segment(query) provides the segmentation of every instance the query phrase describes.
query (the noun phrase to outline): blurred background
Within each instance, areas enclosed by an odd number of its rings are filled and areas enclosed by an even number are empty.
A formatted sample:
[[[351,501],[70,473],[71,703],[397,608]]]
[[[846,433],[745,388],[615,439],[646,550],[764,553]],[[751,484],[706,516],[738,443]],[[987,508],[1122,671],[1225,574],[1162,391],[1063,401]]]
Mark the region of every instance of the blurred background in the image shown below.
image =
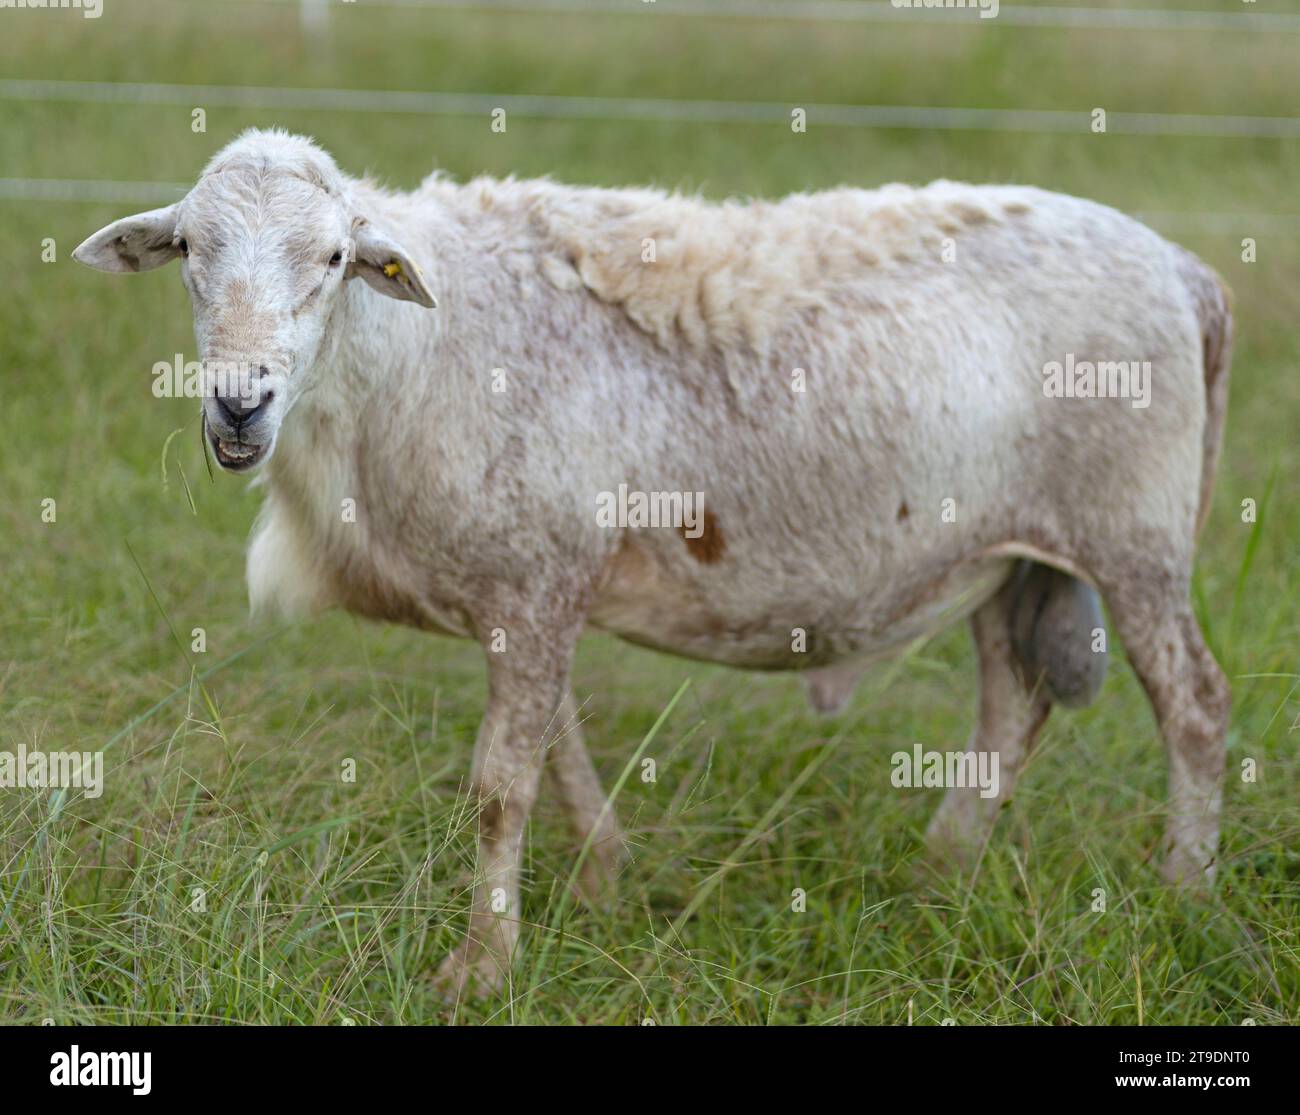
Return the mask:
[[[1300,1019],[1300,800],[1297,796],[1300,399],[1295,322],[1300,314],[1300,118],[1296,118],[1300,8],[1273,0],[1001,5],[997,19],[847,0],[442,2],[436,0],[105,0],[97,20],[75,10],[0,10],[0,384],[0,749],[104,750],[108,784],[100,800],[7,789],[0,796],[0,1020],[325,1022],[540,1021],[1099,1023],[1259,1023]],[[1166,766],[1147,704],[1120,654],[1097,707],[1053,719],[973,882],[930,876],[919,863],[916,840],[938,798],[888,786],[888,754],[903,746],[962,747],[976,688],[967,633],[957,629],[869,677],[843,717],[819,722],[804,708],[797,678],[741,675],[588,638],[574,676],[592,750],[610,786],[682,683],[690,686],[648,746],[658,780],[629,779],[616,803],[636,852],[615,905],[590,911],[563,897],[573,850],[545,798],[528,837],[527,915],[536,924],[513,1002],[444,1007],[425,978],[462,926],[474,828],[462,792],[484,689],[478,648],[332,615],[286,630],[247,621],[242,556],[259,493],[204,466],[194,402],[152,396],[153,362],[195,356],[187,301],[174,270],[106,277],[69,262],[73,247],[111,219],[176,199],[216,149],[254,124],[312,134],[346,169],[410,188],[436,166],[453,175],[548,175],[577,184],[656,184],[716,198],[941,178],[1027,183],[1089,197],[1137,215],[1216,266],[1236,294],[1238,333],[1226,449],[1196,582],[1197,609],[1235,689],[1220,901],[1193,905],[1160,891],[1148,861],[1157,844]],[[807,132],[791,131],[791,109],[807,110]],[[1256,760],[1258,781],[1241,782],[1241,760]]]

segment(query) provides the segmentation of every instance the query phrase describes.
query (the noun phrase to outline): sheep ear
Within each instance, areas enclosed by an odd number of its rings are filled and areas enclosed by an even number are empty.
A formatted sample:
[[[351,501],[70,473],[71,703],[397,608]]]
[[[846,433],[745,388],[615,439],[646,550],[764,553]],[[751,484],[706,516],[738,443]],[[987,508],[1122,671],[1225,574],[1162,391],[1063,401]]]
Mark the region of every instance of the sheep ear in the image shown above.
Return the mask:
[[[370,286],[384,295],[400,300],[411,301],[427,308],[435,308],[437,303],[427,284],[420,267],[392,240],[367,222],[359,222],[354,229],[354,258],[348,263],[347,278],[359,276]]]
[[[91,267],[107,272],[138,272],[158,267],[179,255],[180,251],[174,242],[178,208],[177,204],[120,219],[90,236],[73,251],[72,258]]]

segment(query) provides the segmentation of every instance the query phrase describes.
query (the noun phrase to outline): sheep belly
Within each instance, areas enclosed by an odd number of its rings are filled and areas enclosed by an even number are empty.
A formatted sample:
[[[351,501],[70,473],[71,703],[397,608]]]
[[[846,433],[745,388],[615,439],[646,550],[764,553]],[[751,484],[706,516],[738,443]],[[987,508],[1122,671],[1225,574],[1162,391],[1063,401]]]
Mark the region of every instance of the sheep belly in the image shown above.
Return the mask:
[[[625,546],[607,571],[588,622],[635,644],[693,659],[758,670],[800,670],[848,660],[871,662],[964,619],[993,594],[1010,573],[1011,561],[1000,555],[956,561],[939,575],[927,580],[898,570],[882,583],[859,585],[852,604],[828,609],[826,600],[845,600],[844,586],[821,585],[804,580],[796,593],[732,571],[725,598],[709,584],[710,572],[680,575],[678,569],[650,561],[640,549]]]

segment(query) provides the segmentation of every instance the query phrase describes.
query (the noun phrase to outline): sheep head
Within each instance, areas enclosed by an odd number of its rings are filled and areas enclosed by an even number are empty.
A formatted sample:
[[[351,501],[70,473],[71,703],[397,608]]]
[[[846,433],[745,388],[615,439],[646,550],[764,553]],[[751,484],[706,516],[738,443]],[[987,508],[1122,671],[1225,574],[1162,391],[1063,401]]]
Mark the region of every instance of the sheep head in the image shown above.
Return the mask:
[[[432,308],[436,302],[411,255],[354,206],[351,185],[330,156],[309,140],[280,131],[247,131],[213,158],[189,193],[175,204],[118,220],[88,238],[72,253],[75,260],[111,273],[149,270],[179,257],[182,279],[191,299],[198,350],[204,373],[203,415],[207,438],[219,466],[229,471],[246,471],[271,455],[282,420],[306,385],[335,315],[345,281],[359,277],[380,294]]]

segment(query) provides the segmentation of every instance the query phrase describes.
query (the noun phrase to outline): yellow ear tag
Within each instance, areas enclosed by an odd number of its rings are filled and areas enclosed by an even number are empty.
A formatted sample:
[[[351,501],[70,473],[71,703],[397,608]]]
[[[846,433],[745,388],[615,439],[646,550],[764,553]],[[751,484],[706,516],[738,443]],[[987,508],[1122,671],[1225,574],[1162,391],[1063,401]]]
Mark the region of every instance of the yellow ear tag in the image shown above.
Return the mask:
[[[385,276],[391,278],[402,273],[401,265],[396,261],[392,261],[384,265],[383,269]]]

